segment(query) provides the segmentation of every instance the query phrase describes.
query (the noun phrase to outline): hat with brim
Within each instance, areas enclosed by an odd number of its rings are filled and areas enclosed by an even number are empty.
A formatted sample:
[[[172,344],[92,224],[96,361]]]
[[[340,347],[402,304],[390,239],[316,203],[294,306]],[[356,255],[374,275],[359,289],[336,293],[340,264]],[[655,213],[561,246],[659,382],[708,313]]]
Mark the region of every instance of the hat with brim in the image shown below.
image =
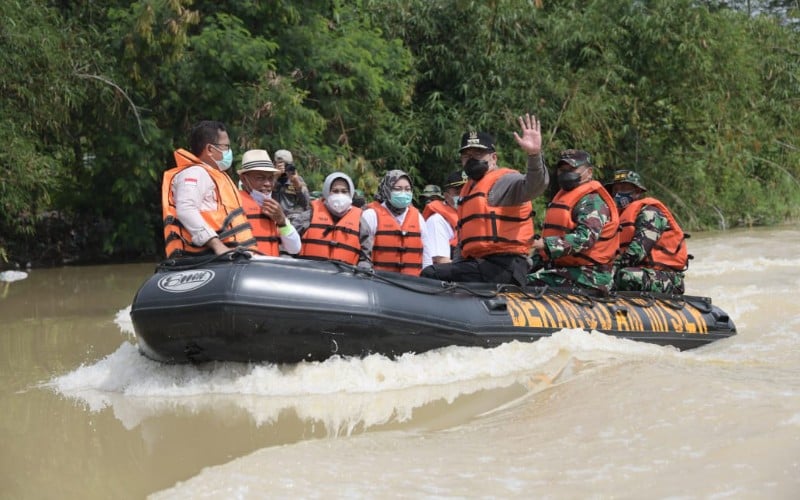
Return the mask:
[[[293,157],[291,152],[285,149],[281,149],[274,152],[275,161],[283,161],[286,163],[293,163]]]
[[[614,184],[623,183],[629,183],[644,191],[648,191],[643,182],[640,175],[636,172],[632,170],[616,170],[611,181],[607,182],[605,186],[610,189]]]
[[[421,195],[422,197],[433,198],[438,198],[443,199],[442,191],[440,187],[436,185],[426,185]]]
[[[237,170],[237,174],[241,175],[245,173],[254,171],[269,172],[278,172],[269,156],[268,152],[265,150],[255,149],[246,151],[243,155],[241,168]]]

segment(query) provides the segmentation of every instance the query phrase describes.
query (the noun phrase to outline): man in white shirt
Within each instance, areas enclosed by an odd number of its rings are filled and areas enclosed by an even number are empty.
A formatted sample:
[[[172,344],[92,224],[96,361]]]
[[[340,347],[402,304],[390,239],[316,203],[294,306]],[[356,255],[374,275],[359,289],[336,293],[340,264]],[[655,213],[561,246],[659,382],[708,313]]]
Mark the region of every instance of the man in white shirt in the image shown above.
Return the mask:
[[[176,167],[165,172],[162,184],[162,205],[166,254],[169,259],[189,255],[215,254],[219,255],[237,247],[249,248],[255,245],[251,229],[244,215],[235,184],[225,171],[232,165],[233,154],[230,139],[223,123],[215,121],[201,121],[193,127],[190,138],[190,152],[180,148],[174,152]]]
[[[458,214],[457,210],[460,192],[467,179],[460,168],[449,175],[444,186],[443,201],[433,200],[424,207],[423,216],[426,220],[426,227],[430,243],[427,258],[423,260],[423,268],[433,264],[441,264],[451,262],[454,250],[458,243],[457,239],[456,228],[458,220]]]
[[[242,167],[236,171],[240,177],[243,188],[240,192],[242,204],[257,241],[257,248],[260,253],[267,256],[278,256],[282,252],[286,254],[295,255],[301,251],[301,240],[300,236],[287,217],[281,206],[272,196],[277,179],[278,171],[274,166],[266,150],[247,150],[242,157]]]

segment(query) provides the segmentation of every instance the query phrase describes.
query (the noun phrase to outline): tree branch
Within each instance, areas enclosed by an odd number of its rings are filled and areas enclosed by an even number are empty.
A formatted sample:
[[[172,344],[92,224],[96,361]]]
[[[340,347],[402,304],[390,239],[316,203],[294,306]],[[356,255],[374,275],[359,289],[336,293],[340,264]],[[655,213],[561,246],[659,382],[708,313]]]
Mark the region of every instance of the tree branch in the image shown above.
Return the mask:
[[[112,81],[104,77],[96,75],[84,73],[75,73],[76,77],[87,79],[95,79],[113,87],[123,95],[128,102],[136,118],[136,119],[140,134],[144,142],[147,143],[143,130],[140,116],[134,103],[122,88]]]

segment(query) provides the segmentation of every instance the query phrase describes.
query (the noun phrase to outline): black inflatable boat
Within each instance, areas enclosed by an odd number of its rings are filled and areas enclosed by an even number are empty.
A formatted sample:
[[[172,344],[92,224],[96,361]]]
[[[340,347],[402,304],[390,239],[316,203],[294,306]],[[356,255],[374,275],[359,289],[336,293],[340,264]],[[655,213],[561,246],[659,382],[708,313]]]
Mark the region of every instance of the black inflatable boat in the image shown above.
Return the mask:
[[[364,357],[375,352],[392,357],[411,352],[418,353],[446,346],[470,346],[493,347],[512,340],[532,342],[564,328],[581,328],[642,342],[692,349],[736,334],[735,326],[727,314],[703,297],[619,293],[606,298],[582,291],[469,283],[449,283],[391,273],[366,271],[344,264],[284,258],[253,257],[233,253],[208,261],[169,261],[162,263],[137,292],[130,313],[141,352],[151,359],[169,363],[223,361],[292,363],[307,360],[323,360],[335,355]]]

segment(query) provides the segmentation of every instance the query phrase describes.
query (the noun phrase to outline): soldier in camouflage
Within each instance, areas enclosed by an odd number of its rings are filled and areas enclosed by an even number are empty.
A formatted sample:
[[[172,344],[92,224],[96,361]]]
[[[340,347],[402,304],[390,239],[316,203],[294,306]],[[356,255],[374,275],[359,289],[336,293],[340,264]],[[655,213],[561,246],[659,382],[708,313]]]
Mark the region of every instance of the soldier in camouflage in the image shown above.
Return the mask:
[[[575,286],[593,289],[606,293],[610,290],[612,282],[613,263],[618,247],[618,214],[615,204],[601,184],[593,179],[593,168],[589,154],[580,150],[567,150],[562,152],[556,167],[560,190],[547,208],[542,238],[535,240],[533,244],[534,273],[528,275],[528,283],[537,286]]]
[[[684,272],[687,266],[689,257],[686,250],[685,235],[667,208],[659,201],[654,198],[644,198],[646,189],[639,174],[631,170],[617,170],[611,182],[607,183],[606,187],[613,196],[621,217],[621,234],[620,245],[621,253],[615,262],[614,271],[614,289],[622,291],[643,291],[674,294],[683,294],[685,290],[684,283]]]

